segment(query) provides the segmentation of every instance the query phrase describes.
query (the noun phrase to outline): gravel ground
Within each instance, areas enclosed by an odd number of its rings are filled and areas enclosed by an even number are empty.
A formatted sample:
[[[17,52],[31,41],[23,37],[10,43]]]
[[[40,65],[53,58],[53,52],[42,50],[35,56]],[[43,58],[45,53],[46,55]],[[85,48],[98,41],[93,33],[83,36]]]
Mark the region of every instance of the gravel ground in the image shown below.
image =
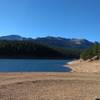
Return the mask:
[[[86,73],[14,73],[10,74],[12,73],[5,74],[7,73],[4,73],[0,74],[0,100],[95,100],[100,97],[100,76],[99,72],[98,74],[94,73],[90,74]]]

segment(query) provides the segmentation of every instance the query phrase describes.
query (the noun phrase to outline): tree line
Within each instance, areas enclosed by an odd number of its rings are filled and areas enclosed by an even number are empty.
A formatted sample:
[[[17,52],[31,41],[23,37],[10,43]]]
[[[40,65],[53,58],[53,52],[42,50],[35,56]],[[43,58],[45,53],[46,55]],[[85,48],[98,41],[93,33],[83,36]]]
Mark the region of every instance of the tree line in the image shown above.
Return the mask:
[[[97,59],[100,59],[100,43],[96,42],[92,45],[92,46],[83,52],[81,53],[80,58],[84,60],[90,59],[96,56],[97,56]]]
[[[36,58],[38,59],[42,58],[40,59],[48,58],[53,59],[51,58],[58,59],[73,58],[79,58],[80,56],[80,51],[78,50],[66,49],[58,48],[54,48],[42,45],[38,43],[36,43],[32,41],[13,41],[1,40],[0,43],[0,58],[33,58],[31,59]]]

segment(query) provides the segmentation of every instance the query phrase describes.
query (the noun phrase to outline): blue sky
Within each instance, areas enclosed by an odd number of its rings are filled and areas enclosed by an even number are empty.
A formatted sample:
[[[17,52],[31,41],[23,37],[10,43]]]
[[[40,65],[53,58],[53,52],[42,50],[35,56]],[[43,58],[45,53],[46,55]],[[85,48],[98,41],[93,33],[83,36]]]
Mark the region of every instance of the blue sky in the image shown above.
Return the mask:
[[[0,0],[0,36],[5,35],[13,34],[17,34],[22,36],[31,37],[36,38],[34,37],[55,36],[60,36],[68,38],[85,38],[94,41],[100,41],[100,0]]]

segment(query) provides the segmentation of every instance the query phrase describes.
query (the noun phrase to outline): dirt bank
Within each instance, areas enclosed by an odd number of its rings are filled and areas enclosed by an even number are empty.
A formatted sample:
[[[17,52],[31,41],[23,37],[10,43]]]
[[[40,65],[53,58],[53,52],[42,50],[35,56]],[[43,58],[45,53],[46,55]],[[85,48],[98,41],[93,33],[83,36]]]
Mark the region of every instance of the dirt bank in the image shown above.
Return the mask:
[[[0,100],[95,100],[95,98],[100,97],[100,74],[94,73],[88,74],[90,73],[76,73],[72,72],[74,73],[1,73],[0,76]]]
[[[69,66],[72,70],[72,72],[82,72],[95,73],[100,73],[100,60],[88,62],[89,61],[85,61],[75,60],[77,61],[73,61],[66,65],[64,66]]]

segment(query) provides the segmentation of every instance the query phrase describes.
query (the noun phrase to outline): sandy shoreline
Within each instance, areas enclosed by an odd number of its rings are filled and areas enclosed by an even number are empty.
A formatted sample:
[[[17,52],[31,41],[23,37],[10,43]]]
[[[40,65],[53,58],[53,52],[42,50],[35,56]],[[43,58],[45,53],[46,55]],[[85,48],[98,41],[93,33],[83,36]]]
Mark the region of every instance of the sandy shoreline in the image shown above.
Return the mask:
[[[100,97],[100,74],[98,73],[78,73],[72,72],[74,73],[0,73],[0,100],[95,100],[96,97]]]
[[[72,72],[82,72],[80,73],[84,72],[87,73],[85,72],[90,73],[100,73],[100,60],[88,62],[89,61],[85,61],[75,60],[76,61],[72,61],[66,64],[65,66],[66,66],[72,69],[71,73]]]

